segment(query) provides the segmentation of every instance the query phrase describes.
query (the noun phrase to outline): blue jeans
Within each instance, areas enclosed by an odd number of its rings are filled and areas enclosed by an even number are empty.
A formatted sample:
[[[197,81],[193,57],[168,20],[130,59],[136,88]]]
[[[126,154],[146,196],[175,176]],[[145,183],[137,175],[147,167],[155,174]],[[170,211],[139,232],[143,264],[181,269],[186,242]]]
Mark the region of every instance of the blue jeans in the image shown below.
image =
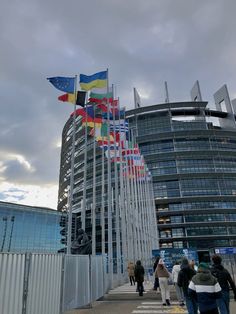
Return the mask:
[[[228,314],[230,313],[229,308],[229,304],[230,300],[229,291],[224,290],[220,291],[222,292],[222,296],[221,298],[216,300],[218,308],[219,308],[220,312],[220,314]]]
[[[193,299],[189,297],[189,296],[185,294],[184,297],[185,295],[185,300],[187,309],[189,314],[198,314],[198,308],[196,300]]]

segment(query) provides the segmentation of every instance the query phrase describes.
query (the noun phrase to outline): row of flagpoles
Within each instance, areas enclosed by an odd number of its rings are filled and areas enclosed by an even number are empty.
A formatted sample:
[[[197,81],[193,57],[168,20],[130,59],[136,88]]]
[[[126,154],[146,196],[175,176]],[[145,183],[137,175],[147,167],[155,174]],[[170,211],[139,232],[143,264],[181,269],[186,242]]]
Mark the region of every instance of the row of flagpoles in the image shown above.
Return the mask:
[[[71,253],[72,206],[74,183],[74,167],[76,124],[77,116],[85,128],[84,141],[84,158],[83,193],[81,200],[81,223],[84,230],[86,226],[85,219],[88,208],[88,190],[87,186],[88,178],[87,162],[88,156],[88,138],[93,138],[93,161],[91,214],[92,218],[92,254],[96,255],[96,210],[100,207],[102,254],[108,255],[108,265],[109,273],[113,275],[114,255],[116,259],[118,276],[122,271],[125,261],[141,259],[145,262],[151,258],[151,250],[158,246],[154,199],[151,175],[138,148],[133,132],[125,118],[125,110],[120,108],[119,99],[115,99],[113,88],[109,88],[108,70],[89,75],[80,74],[80,86],[83,91],[77,91],[77,77],[53,77],[48,79],[56,88],[67,93],[57,99],[74,103],[72,136],[70,187],[68,198],[68,221],[67,254]],[[101,168],[98,172],[97,157],[97,147],[101,149]],[[88,102],[85,98],[87,90],[91,92]],[[97,200],[99,187],[101,191],[101,199]],[[107,219],[107,249],[105,245],[106,239],[106,223]],[[97,180],[101,177],[101,183]],[[80,108],[76,109],[77,104]]]

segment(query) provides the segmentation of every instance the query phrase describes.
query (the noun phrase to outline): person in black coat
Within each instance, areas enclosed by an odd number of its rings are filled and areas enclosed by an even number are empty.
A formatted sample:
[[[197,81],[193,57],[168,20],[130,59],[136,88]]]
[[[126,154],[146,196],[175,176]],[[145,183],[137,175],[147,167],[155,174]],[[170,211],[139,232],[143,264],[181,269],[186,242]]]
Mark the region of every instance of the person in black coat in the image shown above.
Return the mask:
[[[145,274],[144,267],[142,265],[140,260],[139,259],[136,263],[135,269],[134,272],[135,276],[135,280],[137,283],[137,289],[139,293],[139,296],[143,296],[144,286],[143,288],[144,276],[144,272]]]
[[[181,267],[179,274],[178,273],[177,285],[183,289],[183,292],[187,308],[189,313],[193,314],[197,314],[198,312],[198,308],[196,300],[193,299],[189,296],[188,289],[189,284],[192,278],[196,273],[196,271],[191,268],[189,264],[188,259],[184,258],[183,259],[180,266],[180,269]]]
[[[236,287],[234,282],[230,274],[227,269],[226,269],[221,265],[222,259],[219,255],[216,254],[212,256],[212,260],[213,264],[211,270],[212,275],[217,278],[217,279],[222,290],[222,295],[220,299],[217,299],[217,304],[220,310],[220,313],[224,314],[228,314],[230,313],[230,309],[229,305],[230,301],[230,292],[229,294],[230,286],[232,289],[234,294],[234,298],[236,301]]]

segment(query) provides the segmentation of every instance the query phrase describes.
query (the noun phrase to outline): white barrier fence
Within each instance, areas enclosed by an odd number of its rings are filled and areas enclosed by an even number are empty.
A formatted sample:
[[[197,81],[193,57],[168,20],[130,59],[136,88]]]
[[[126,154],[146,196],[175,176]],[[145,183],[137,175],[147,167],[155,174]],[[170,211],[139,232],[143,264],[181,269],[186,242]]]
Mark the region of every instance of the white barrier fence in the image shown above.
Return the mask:
[[[101,256],[74,255],[52,254],[22,254],[0,253],[0,314],[61,314],[68,310],[85,306],[103,296],[107,291],[109,287],[108,275],[105,270],[106,268],[105,259]]]

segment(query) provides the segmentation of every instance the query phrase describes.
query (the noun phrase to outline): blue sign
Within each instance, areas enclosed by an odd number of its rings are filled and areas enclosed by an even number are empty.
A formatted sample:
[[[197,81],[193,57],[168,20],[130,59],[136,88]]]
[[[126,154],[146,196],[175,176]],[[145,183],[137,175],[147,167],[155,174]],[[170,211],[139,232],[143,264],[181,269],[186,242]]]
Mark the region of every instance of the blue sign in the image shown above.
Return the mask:
[[[224,247],[220,248],[216,248],[215,251],[216,254],[220,254],[224,255],[229,254],[229,255],[234,254],[236,254],[236,248],[234,247]]]
[[[154,258],[155,257],[159,256],[164,262],[169,271],[172,269],[176,261],[181,261],[182,258],[185,257],[189,260],[194,260],[196,264],[197,262],[198,264],[198,258],[197,251],[194,249],[185,249],[165,248],[167,249],[152,250],[152,254]]]

